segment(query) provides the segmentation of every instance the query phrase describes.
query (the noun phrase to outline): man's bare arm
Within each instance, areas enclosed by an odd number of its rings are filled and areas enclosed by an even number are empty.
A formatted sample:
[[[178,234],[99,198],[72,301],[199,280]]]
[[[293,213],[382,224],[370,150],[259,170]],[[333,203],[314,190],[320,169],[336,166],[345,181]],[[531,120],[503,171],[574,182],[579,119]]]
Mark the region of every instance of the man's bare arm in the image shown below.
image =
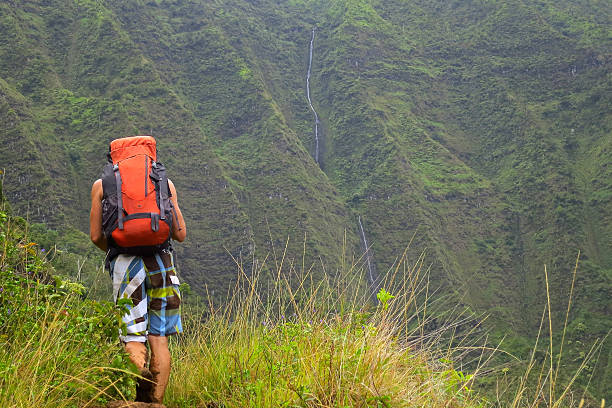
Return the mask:
[[[173,214],[172,239],[181,242],[185,241],[186,235],[186,228],[182,213],[179,207],[176,189],[174,185],[171,180],[168,180],[170,191],[172,195],[171,200],[173,204],[176,214]]]
[[[91,198],[90,225],[90,237],[92,242],[103,251],[106,251],[108,246],[107,240],[103,233],[102,226],[102,200],[103,196],[102,181],[103,180],[99,179],[92,185]]]

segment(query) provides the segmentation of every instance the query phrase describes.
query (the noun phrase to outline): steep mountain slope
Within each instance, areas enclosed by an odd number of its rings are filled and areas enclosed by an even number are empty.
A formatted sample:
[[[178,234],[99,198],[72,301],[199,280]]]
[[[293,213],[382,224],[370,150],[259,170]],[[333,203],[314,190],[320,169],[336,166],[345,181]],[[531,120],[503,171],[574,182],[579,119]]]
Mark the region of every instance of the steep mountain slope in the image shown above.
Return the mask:
[[[231,41],[236,38],[245,38],[239,33],[227,33],[221,28],[233,24],[222,16],[216,24],[209,21],[216,12],[214,7],[205,3],[189,3],[183,7],[177,7],[171,12],[193,17],[194,23],[182,25],[170,25],[171,16],[166,9],[153,9],[144,14],[142,9],[128,10],[122,6],[117,13],[128,31],[136,27],[166,27],[159,30],[152,30],[143,37],[135,30],[132,34],[133,38],[146,38],[137,43],[142,52],[152,58],[162,76],[182,95],[186,105],[192,109],[204,133],[208,135],[212,148],[219,159],[229,182],[248,218],[255,235],[255,243],[262,247],[260,255],[265,256],[272,244],[280,251],[290,236],[290,257],[299,255],[305,236],[309,260],[323,258],[332,271],[340,254],[344,230],[347,224],[346,211],[333,186],[312,160],[293,130],[289,127],[278,103],[271,97],[256,66],[250,64],[253,58],[248,47],[244,52]],[[175,44],[162,55],[157,54],[157,44],[168,42]]]
[[[133,44],[117,26],[116,21],[108,10],[67,3],[31,9],[30,13],[5,7],[8,21],[13,21],[13,35],[26,41],[33,32],[46,32],[47,25],[60,32],[53,34],[65,40],[68,45],[45,38],[38,41],[36,48],[21,47],[19,51],[34,53],[34,57],[27,55],[1,59],[15,63],[8,72],[20,72],[19,66],[26,60],[39,59],[44,68],[34,73],[35,79],[28,78],[15,82],[19,92],[33,104],[31,115],[37,129],[33,137],[42,158],[40,163],[26,163],[42,166],[47,180],[34,179],[25,183],[14,184],[10,168],[19,169],[22,164],[20,151],[3,145],[8,162],[7,182],[29,193],[32,201],[16,200],[16,207],[22,210],[35,209],[50,219],[52,225],[60,225],[60,218],[53,213],[66,217],[65,222],[73,223],[83,230],[87,228],[88,191],[91,183],[98,175],[109,140],[120,135],[149,132],[155,129],[167,136],[159,138],[161,153],[170,168],[176,169],[171,173],[184,193],[193,197],[193,202],[214,201],[220,206],[200,205],[200,213],[205,223],[191,223],[190,228],[194,237],[202,237],[205,230],[221,231],[230,251],[249,244],[248,225],[236,209],[237,199],[228,190],[220,169],[211,154],[191,112],[183,108],[175,94],[162,82],[150,61],[134,52]],[[223,248],[217,248],[205,257],[198,251],[183,259],[187,270],[208,269],[212,275],[220,265],[231,266]],[[206,165],[192,166],[178,158],[187,156],[196,153]],[[47,187],[47,194],[30,194],[38,181]],[[192,176],[189,183],[182,183],[180,177],[188,173]],[[49,205],[47,197],[58,198],[57,205]],[[229,222],[215,225],[221,218],[228,218]],[[23,29],[26,24],[35,25],[29,30]],[[32,88],[32,83],[41,84],[39,89]],[[53,20],[55,15],[61,16],[61,21]],[[172,138],[166,130],[172,128]],[[37,15],[46,16],[46,21]]]
[[[217,299],[222,298],[235,273],[234,258],[249,264],[253,256],[261,262],[271,251],[280,259],[288,239],[288,263],[301,258],[305,246],[307,267],[314,263],[317,277],[338,270],[343,250],[358,257],[364,252],[359,219],[370,248],[371,261],[382,280],[410,241],[409,258],[416,259],[424,250],[431,267],[431,287],[476,311],[490,313],[495,334],[533,338],[545,303],[544,264],[549,272],[556,327],[563,322],[573,265],[579,249],[582,253],[570,330],[571,341],[589,344],[609,331],[612,264],[610,62],[610,7],[605,2],[499,1],[254,0],[194,0],[150,1],[35,0],[0,4],[0,151],[6,171],[5,192],[15,209],[58,230],[72,225],[86,232],[91,182],[98,176],[109,140],[128,134],[152,134],[159,140],[160,154],[179,190],[189,229],[189,241],[178,249],[182,275],[201,292],[206,284]],[[313,27],[315,31],[310,89],[322,132],[319,164],[315,161],[314,118],[306,97],[306,76]],[[600,356],[598,392],[603,394],[610,371],[612,349],[609,342]]]
[[[36,78],[9,78],[18,86],[25,83],[15,94],[25,100],[36,101],[36,111],[29,114],[28,126],[43,121],[36,140],[41,146],[28,154],[41,153],[25,162],[35,168],[42,165],[44,177],[52,178],[65,177],[52,183],[39,177],[12,183],[17,173],[7,172],[8,193],[20,210],[55,226],[70,222],[85,230],[87,226],[88,188],[100,170],[109,139],[127,134],[150,133],[158,137],[161,158],[171,170],[171,177],[179,188],[190,228],[190,239],[181,258],[185,275],[194,286],[201,288],[204,282],[224,291],[235,270],[232,257],[245,257],[248,263],[256,241],[264,257],[269,250],[271,240],[281,252],[287,236],[292,235],[292,249],[299,248],[306,233],[309,259],[327,258],[331,271],[341,251],[345,212],[324,174],[314,165],[283,120],[277,106],[247,69],[236,54],[218,55],[217,59],[211,57],[227,46],[223,36],[171,33],[177,45],[172,49],[185,65],[185,89],[216,97],[200,101],[182,94],[182,87],[171,88],[176,55],[154,61],[156,53],[146,54],[138,49],[146,46],[132,40],[113,10],[93,3],[74,4],[60,2],[61,8],[36,6],[28,13],[6,7],[6,32],[23,41],[31,41],[31,31],[44,32],[47,25],[63,32],[53,34],[71,44],[47,40],[18,50],[34,54],[44,68],[35,72]],[[15,72],[31,56],[7,54],[14,51],[14,43],[8,43],[3,61],[12,63],[4,72]],[[6,166],[20,169],[21,157],[15,147],[4,143]],[[126,27],[130,28],[128,5],[117,3],[118,12]],[[191,86],[207,69],[200,61],[209,63],[209,76],[218,80]],[[154,40],[156,33],[134,32],[133,37]],[[7,116],[20,105],[10,99],[7,103]],[[55,207],[45,203],[48,196],[59,199]],[[36,195],[38,182],[47,188],[45,193]],[[190,55],[185,49],[201,50],[202,55]],[[31,22],[36,25],[28,30],[21,26]],[[55,22],[53,15],[62,15],[62,22]],[[243,111],[245,100],[250,100],[247,112]],[[8,83],[5,100],[12,95]],[[40,84],[40,90],[32,88],[34,83]],[[27,194],[32,198],[30,202],[23,199]],[[44,212],[58,212],[55,217]]]

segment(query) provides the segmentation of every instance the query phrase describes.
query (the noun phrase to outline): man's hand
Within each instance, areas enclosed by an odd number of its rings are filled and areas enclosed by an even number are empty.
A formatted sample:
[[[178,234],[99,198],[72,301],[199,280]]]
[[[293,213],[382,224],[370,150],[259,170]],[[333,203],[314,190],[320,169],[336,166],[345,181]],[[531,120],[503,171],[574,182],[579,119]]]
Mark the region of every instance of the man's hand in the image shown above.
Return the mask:
[[[186,235],[186,228],[182,213],[179,207],[176,189],[174,185],[170,179],[168,182],[171,194],[171,200],[175,210],[176,214],[173,214],[172,233],[172,239],[181,242],[185,241]]]

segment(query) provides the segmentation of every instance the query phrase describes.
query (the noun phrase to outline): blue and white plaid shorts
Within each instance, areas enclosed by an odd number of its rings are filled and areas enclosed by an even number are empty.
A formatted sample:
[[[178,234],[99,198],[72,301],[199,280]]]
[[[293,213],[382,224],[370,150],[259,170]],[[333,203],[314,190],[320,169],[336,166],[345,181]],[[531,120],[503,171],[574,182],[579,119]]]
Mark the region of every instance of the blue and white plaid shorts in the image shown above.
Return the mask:
[[[166,336],[182,332],[180,309],[181,301],[179,287],[179,282],[175,269],[171,252],[165,251],[151,256],[138,256],[119,254],[110,264],[110,271],[113,283],[113,290],[115,302],[119,299],[127,297],[132,299],[133,305],[129,307],[129,312],[123,316],[123,321],[127,326],[127,334],[118,336],[122,342],[136,341],[145,343],[148,335]]]

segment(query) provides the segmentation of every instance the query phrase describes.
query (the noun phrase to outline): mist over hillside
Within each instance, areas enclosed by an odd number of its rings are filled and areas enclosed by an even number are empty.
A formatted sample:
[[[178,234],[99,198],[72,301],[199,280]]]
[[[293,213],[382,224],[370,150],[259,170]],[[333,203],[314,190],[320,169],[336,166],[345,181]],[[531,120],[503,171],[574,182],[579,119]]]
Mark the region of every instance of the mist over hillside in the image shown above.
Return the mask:
[[[384,278],[411,242],[407,257],[416,260],[424,250],[436,296],[447,296],[478,313],[490,314],[489,327],[496,335],[533,340],[545,302],[544,264],[548,270],[556,322],[561,327],[578,250],[582,251],[569,328],[571,341],[591,344],[611,329],[612,225],[611,7],[607,1],[598,1],[289,0],[167,0],[39,0],[0,3],[0,168],[5,168],[4,193],[17,212],[58,231],[76,229],[87,233],[90,185],[100,174],[110,139],[148,133],[158,139],[160,157],[176,186],[189,230],[188,240],[177,248],[181,275],[197,290],[222,298],[235,275],[235,259],[248,264],[282,257],[287,245],[285,262],[312,266],[314,276],[334,275],[343,264],[343,254],[358,259],[366,280]],[[595,368],[590,391],[604,397],[611,378],[612,349],[607,341]]]

